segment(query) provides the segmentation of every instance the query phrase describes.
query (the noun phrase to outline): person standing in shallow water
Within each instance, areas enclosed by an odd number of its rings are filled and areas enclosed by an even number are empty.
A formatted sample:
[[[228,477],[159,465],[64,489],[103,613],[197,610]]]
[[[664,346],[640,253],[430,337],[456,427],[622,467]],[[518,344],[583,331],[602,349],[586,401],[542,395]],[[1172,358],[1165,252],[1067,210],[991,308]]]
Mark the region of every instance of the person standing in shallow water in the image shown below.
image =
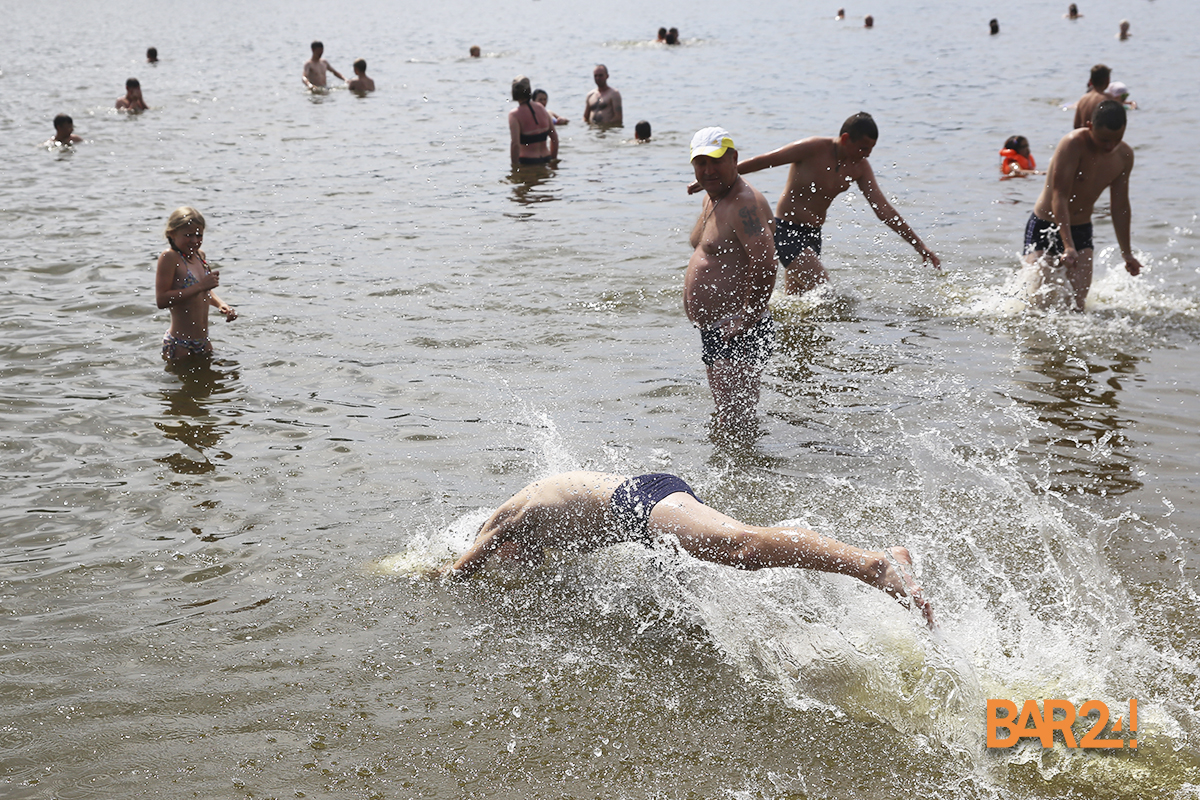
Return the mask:
[[[623,126],[623,116],[622,99],[619,91],[607,84],[609,75],[606,65],[599,64],[594,67],[593,76],[597,88],[589,93],[585,101],[584,121],[592,124],[619,127]]]
[[[1109,190],[1112,223],[1126,271],[1131,275],[1138,275],[1143,267],[1131,251],[1130,237],[1131,210],[1129,198],[1129,182],[1134,162],[1134,150],[1123,140],[1126,124],[1125,108],[1116,101],[1106,100],[1097,107],[1088,127],[1075,129],[1060,140],[1051,159],[1044,186],[1026,226],[1024,242],[1025,263],[1035,270],[1029,291],[1031,299],[1043,296],[1043,286],[1064,281],[1072,310],[1082,311],[1093,279],[1093,237],[1092,214],[1095,203],[1105,189]]]
[[[738,154],[730,134],[720,127],[700,129],[691,140],[690,157],[698,188],[706,193],[700,214],[690,236],[692,253],[684,278],[684,310],[690,322],[700,330],[703,362],[716,409],[718,432],[740,434],[754,430],[762,374],[774,348],[774,325],[768,305],[777,274],[770,207],[764,197],[738,174]]]
[[[514,166],[526,166],[552,163],[557,157],[558,136],[550,114],[543,105],[533,100],[530,79],[521,74],[512,81],[512,99],[518,103],[517,108],[510,112],[508,118],[510,133],[510,157]]]
[[[237,318],[237,311],[227,304],[213,291],[219,284],[220,273],[210,269],[201,246],[205,229],[205,219],[196,209],[184,206],[175,210],[168,219],[165,234],[170,246],[159,256],[156,273],[156,302],[159,309],[170,309],[171,325],[162,342],[162,359],[170,363],[184,363],[209,357],[213,350],[208,334],[208,308],[213,306],[231,322]]]

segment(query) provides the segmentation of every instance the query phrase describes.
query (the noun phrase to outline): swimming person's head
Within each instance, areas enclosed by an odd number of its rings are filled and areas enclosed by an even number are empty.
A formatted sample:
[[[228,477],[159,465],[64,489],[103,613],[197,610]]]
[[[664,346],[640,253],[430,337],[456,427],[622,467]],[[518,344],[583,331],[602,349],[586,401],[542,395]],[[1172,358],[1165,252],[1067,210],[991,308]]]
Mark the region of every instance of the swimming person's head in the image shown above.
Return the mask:
[[[639,141],[648,141],[651,137],[651,126],[649,122],[645,120],[643,120],[636,123],[635,128],[635,138]]]
[[[1111,73],[1110,68],[1103,64],[1095,64],[1090,71],[1089,84],[1096,92],[1103,92],[1110,81]]]
[[[365,74],[367,67],[367,63],[365,59],[359,58],[353,62],[353,68],[356,73],[361,74]]]
[[[546,91],[540,88],[533,91],[531,98],[533,101],[545,105],[548,100],[548,95]]]

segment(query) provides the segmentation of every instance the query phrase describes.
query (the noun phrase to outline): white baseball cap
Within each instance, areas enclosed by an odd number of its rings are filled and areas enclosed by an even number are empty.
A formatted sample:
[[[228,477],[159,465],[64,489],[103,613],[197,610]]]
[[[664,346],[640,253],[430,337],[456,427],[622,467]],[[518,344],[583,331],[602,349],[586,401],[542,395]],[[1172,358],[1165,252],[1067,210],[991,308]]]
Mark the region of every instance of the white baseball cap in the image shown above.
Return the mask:
[[[690,161],[699,156],[709,156],[715,158],[721,158],[728,149],[737,150],[730,135],[725,129],[718,127],[709,127],[700,130],[692,137],[690,148]]]

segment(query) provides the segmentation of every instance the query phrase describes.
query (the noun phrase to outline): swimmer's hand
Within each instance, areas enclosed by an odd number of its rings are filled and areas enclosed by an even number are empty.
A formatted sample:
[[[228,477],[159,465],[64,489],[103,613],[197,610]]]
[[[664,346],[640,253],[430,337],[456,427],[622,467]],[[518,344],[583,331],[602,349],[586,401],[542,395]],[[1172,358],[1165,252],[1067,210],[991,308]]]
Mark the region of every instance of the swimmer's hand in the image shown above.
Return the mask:
[[[1126,271],[1133,276],[1139,275],[1143,267],[1137,259],[1131,254],[1124,256],[1124,258]]]
[[[218,312],[224,314],[227,322],[233,322],[238,316],[235,308],[226,304],[221,304],[218,308]]]
[[[687,193],[690,195],[699,192],[702,188],[699,181],[692,181],[687,187]]]
[[[940,258],[922,243],[917,249],[922,258],[922,263],[928,262],[931,263],[934,268],[940,270]]]
[[[1060,261],[1063,267],[1069,269],[1075,267],[1078,261],[1078,252],[1074,247],[1070,247],[1065,249],[1065,250],[1061,257]]]

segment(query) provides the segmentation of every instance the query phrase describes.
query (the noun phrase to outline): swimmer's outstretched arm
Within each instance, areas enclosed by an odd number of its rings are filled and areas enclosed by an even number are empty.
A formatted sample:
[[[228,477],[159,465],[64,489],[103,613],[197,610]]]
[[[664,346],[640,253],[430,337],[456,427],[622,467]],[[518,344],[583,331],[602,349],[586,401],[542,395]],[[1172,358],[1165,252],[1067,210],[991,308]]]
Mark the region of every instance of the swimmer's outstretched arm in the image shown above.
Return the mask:
[[[862,163],[862,173],[858,179],[857,183],[865,198],[878,218],[910,244],[922,258],[923,263],[927,261],[936,269],[940,269],[940,259],[925,244],[889,202],[879,186],[869,163],[865,159]]]

